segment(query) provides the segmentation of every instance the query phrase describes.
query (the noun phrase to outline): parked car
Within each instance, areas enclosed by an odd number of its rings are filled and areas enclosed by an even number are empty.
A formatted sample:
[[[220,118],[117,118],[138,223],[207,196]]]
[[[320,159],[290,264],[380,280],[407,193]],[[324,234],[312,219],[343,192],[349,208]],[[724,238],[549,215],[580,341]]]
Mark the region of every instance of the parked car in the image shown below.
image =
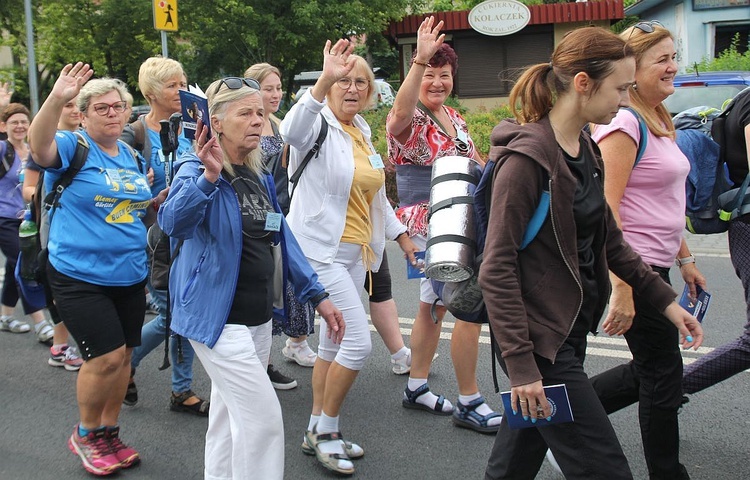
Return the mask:
[[[676,75],[674,79],[675,92],[667,98],[664,102],[670,113],[674,115],[686,109],[698,106],[708,106],[721,109],[724,102],[732,98],[750,85],[750,71],[713,71],[706,72]]]

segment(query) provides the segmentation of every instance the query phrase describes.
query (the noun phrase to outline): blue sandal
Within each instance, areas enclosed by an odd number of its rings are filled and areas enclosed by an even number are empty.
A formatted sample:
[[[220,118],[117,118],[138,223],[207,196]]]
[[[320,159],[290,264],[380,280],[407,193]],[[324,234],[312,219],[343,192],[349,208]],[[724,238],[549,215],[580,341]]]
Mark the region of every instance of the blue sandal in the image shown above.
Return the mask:
[[[429,392],[430,390],[427,384],[425,383],[412,392],[407,386],[404,391],[404,397],[402,401],[402,406],[411,409],[423,410],[437,415],[446,416],[453,414],[453,409],[444,412],[443,407],[445,403],[445,397],[442,395],[439,396],[434,408],[428,406],[417,402],[417,399],[421,396]]]
[[[463,404],[459,401],[453,413],[452,420],[454,424],[460,427],[474,430],[481,433],[495,434],[498,431],[500,424],[494,425],[489,425],[489,421],[495,418],[502,417],[502,415],[494,411],[486,415],[482,415],[476,412],[476,408],[485,403],[485,397],[481,396],[473,400],[466,405]]]

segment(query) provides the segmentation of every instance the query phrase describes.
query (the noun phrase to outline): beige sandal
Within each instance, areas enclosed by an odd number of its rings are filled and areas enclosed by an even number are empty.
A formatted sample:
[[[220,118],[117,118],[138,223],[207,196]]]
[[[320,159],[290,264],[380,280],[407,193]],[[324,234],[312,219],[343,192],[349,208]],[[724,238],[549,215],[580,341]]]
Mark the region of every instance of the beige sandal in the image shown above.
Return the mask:
[[[341,438],[344,445],[344,451],[350,459],[354,460],[359,459],[363,457],[365,453],[362,447],[359,445]],[[312,456],[315,455],[315,451],[309,444],[305,435],[305,438],[301,446],[301,448],[304,454]],[[306,435],[311,432],[307,431]]]
[[[317,460],[326,468],[334,472],[344,475],[352,475],[355,471],[354,467],[347,469],[340,467],[339,460],[350,460],[350,457],[345,453],[322,453],[318,447],[320,443],[329,441],[342,440],[340,432],[323,433],[319,434],[315,433],[315,428],[311,431],[306,431],[305,436],[308,446],[312,447]]]

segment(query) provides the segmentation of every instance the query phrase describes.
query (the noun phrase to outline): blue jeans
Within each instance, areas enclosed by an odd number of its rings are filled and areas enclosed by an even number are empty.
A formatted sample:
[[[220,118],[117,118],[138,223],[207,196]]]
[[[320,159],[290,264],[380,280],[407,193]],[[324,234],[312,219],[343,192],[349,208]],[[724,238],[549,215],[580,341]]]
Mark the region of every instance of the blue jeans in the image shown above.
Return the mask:
[[[162,290],[149,289],[152,298],[158,309],[160,314],[148,323],[143,326],[141,333],[141,345],[133,350],[131,362],[132,368],[137,368],[144,357],[164,342],[166,327],[166,291]],[[192,367],[195,355],[193,347],[186,339],[182,339],[183,362],[178,362],[178,353],[177,336],[171,336],[170,341],[170,359],[172,366],[172,392],[181,393],[190,390],[193,376]]]

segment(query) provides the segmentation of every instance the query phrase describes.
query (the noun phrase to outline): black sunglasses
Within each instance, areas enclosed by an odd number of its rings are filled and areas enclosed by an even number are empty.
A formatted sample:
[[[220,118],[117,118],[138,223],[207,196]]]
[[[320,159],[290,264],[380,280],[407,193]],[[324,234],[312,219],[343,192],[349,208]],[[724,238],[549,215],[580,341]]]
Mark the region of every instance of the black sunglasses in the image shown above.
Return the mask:
[[[258,82],[253,78],[231,77],[226,77],[221,79],[214,92],[213,91],[213,96],[217,94],[223,85],[226,85],[227,88],[233,90],[239,89],[243,87],[243,85],[256,90],[260,90],[260,86]]]
[[[642,21],[637,23],[633,25],[628,40],[629,41],[632,35],[636,28],[647,34],[655,31],[655,25],[660,27],[665,28],[663,24],[655,20],[649,21]]]

